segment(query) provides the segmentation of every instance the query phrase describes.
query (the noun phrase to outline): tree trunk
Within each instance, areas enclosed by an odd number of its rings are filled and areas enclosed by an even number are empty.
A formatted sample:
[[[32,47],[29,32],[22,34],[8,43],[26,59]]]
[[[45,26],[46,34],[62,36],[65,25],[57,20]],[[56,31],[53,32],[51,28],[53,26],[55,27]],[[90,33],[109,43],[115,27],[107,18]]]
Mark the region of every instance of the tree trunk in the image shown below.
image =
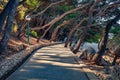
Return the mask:
[[[71,38],[69,45],[71,47],[73,42],[73,38]]]
[[[57,34],[60,27],[61,26],[57,26],[57,27],[52,34],[50,41],[55,41],[56,39]]]
[[[69,21],[64,21],[64,22],[56,27],[52,34],[50,41],[55,41],[56,39],[57,34],[59,29],[65,25],[69,24],[71,22]]]
[[[73,33],[74,31],[75,33],[75,31],[79,26],[80,28],[80,25],[88,18],[86,18],[82,19],[79,23],[80,24],[78,24],[72,29],[71,30],[69,33],[65,42],[65,46],[63,47],[67,47],[70,40]]]
[[[20,39],[21,34],[24,33],[24,29],[26,28],[27,24],[26,20],[23,25],[18,29],[18,32],[17,37]]]
[[[78,27],[74,27],[69,33],[65,42],[64,48],[65,47],[67,47],[72,35]]]
[[[99,45],[99,50],[94,56],[92,60],[93,61],[98,64],[100,63],[103,55],[106,49],[107,39],[108,41],[108,35],[111,28],[113,24],[117,22],[119,20],[120,16],[120,14],[117,16],[112,20],[108,23],[103,33],[103,36]]]
[[[84,42],[85,36],[86,33],[83,32],[80,37],[79,41],[77,42],[77,46],[76,47],[73,51],[73,52],[75,55],[78,51],[82,43]]]
[[[46,16],[48,17],[44,17],[41,21],[40,26],[44,26],[46,24],[49,19],[49,15]],[[43,30],[39,30],[39,35],[37,41],[38,43],[39,41],[40,40],[42,35],[44,34],[45,30],[46,29],[41,29]],[[46,31],[46,33],[47,33],[47,32]],[[44,36],[43,35],[43,37],[44,37]]]
[[[0,53],[1,55],[6,46],[10,37],[11,29],[14,17],[14,16],[16,9],[16,8],[18,4],[18,0],[14,0],[14,1],[10,7],[11,7],[7,20],[7,23],[5,29],[4,35],[0,43]]]
[[[44,38],[47,32],[49,31],[52,26],[51,26],[47,28],[42,35],[43,36],[40,36],[37,40],[38,43],[40,39]]]
[[[11,9],[12,4],[13,6],[13,1],[15,0],[9,0],[9,1],[4,9],[0,15],[0,32],[2,30],[2,26],[7,16]]]

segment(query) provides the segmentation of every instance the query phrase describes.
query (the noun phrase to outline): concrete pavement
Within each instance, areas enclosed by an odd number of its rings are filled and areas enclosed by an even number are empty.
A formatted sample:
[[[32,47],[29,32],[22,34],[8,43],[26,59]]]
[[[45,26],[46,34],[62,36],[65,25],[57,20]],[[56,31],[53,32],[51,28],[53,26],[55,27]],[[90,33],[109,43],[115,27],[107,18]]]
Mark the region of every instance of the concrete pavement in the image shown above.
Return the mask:
[[[5,80],[88,80],[87,76],[85,74],[80,67],[81,67],[80,65],[75,62],[77,61],[75,61],[71,51],[69,49],[62,47],[65,45],[61,44],[57,44],[59,45],[50,46],[39,49],[31,58],[27,61],[17,70],[10,76]]]

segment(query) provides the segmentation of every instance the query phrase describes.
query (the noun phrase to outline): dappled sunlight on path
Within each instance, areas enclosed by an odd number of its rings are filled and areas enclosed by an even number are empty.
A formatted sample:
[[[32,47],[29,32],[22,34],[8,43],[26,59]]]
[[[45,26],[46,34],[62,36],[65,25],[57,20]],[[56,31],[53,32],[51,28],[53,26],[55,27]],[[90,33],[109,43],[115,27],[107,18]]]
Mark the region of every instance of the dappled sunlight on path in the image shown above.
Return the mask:
[[[72,52],[68,49],[63,47],[63,44],[58,44],[60,45],[57,45],[45,47],[41,49],[40,49],[33,55],[29,61],[25,63],[22,67],[10,76],[7,80],[88,80],[84,73],[81,71],[80,66],[80,65],[76,63],[73,56],[72,57]]]

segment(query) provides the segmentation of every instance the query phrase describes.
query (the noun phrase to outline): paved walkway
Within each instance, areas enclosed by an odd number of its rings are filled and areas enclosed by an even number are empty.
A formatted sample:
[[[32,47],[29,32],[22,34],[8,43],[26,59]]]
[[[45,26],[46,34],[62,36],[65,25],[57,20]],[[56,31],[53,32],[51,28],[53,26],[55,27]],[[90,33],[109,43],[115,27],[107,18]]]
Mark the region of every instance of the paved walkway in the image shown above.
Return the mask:
[[[38,50],[30,59],[31,60],[29,60],[9,77],[5,80],[88,80],[86,76],[82,71],[80,68],[80,65],[75,62],[74,57],[73,57],[71,52],[70,50],[63,47],[65,45],[61,44],[59,44],[57,45],[45,47],[41,49]]]

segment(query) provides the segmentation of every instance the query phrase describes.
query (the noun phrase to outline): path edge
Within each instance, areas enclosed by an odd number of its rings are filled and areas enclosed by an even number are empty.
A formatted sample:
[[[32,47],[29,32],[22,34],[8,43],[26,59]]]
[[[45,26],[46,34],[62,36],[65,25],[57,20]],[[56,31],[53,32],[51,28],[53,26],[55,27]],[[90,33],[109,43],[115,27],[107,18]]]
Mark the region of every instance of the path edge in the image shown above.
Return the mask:
[[[0,80],[5,80],[7,78],[19,68],[21,67],[19,66],[21,66],[34,54],[38,49],[49,46],[60,44],[63,44],[61,43],[50,43],[52,44],[47,44],[37,45],[31,46],[23,50],[16,54],[16,55],[22,52],[28,51],[26,54],[25,52],[26,56],[22,58],[18,61],[11,67],[9,68],[7,68],[9,69],[4,72],[3,73],[0,77]],[[15,59],[11,60],[11,62],[15,61],[13,60]],[[1,68],[3,71],[2,67]],[[7,66],[9,67],[9,65]],[[0,71],[1,73],[1,69]],[[32,50],[29,50],[30,49]],[[24,54],[24,53],[23,52],[23,54]],[[3,66],[4,66],[4,65],[3,64]],[[5,66],[6,66],[6,65],[5,64]]]
[[[87,69],[83,67],[82,69],[85,74],[89,80],[99,80],[99,79],[96,75],[91,73],[87,73],[87,70],[91,71],[88,67]],[[85,62],[82,62],[78,56],[73,53],[74,59],[80,66],[81,62],[83,63]],[[88,65],[84,64],[81,65],[85,66],[90,67]],[[83,66],[81,66],[81,67],[82,67]]]

